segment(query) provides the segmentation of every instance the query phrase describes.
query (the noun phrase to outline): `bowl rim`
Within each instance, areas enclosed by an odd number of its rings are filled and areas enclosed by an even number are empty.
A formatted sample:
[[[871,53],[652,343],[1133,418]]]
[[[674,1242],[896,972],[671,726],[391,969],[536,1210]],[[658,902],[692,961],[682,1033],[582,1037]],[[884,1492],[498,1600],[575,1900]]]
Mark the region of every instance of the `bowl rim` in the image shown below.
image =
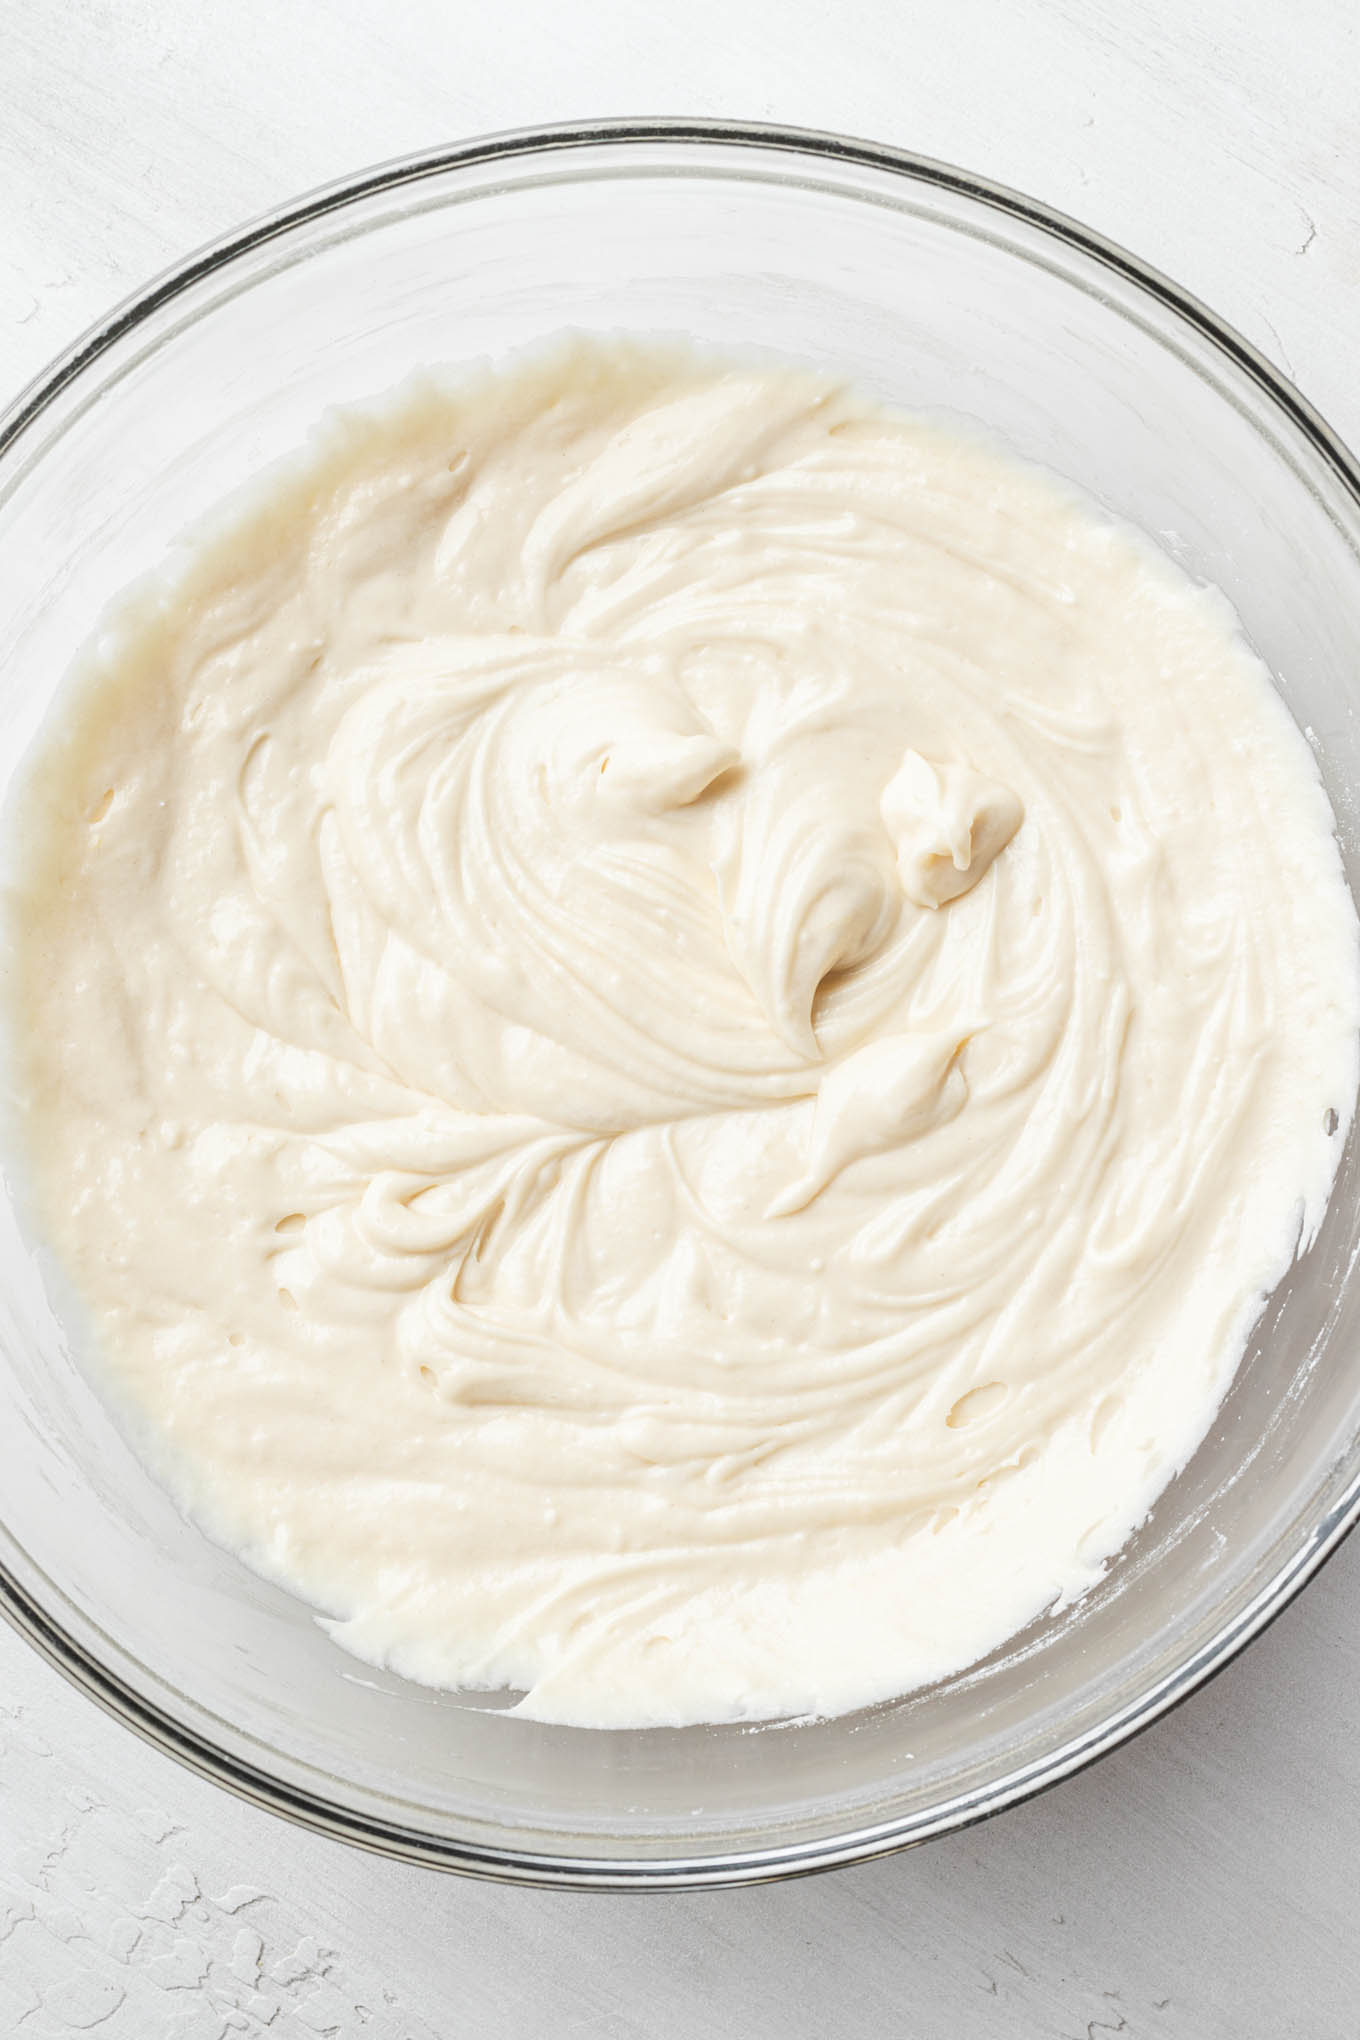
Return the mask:
[[[1204,1685],[1271,1624],[1360,1521],[1360,1469],[1254,1599],[1201,1647],[1100,1726],[942,1809],[888,1820],[814,1840],[667,1857],[590,1857],[456,1840],[366,1814],[249,1764],[134,1690],[115,1670],[97,1660],[42,1607],[0,1559],[0,1613],[53,1666],[116,1719],[190,1770],[301,1827],[395,1859],[501,1882],[598,1890],[707,1888],[777,1881],[887,1855],[969,1826],[1049,1789],[1141,1733]],[[0,467],[67,389],[118,342],[195,285],[290,232],[368,199],[449,172],[578,150],[673,144],[694,150],[742,148],[881,173],[974,202],[1081,254],[1178,317],[1257,387],[1330,469],[1360,513],[1360,463],[1312,405],[1252,344],[1190,293],[1118,244],[1060,211],[990,179],[903,148],[797,126],[728,120],[651,117],[560,123],[497,132],[391,159],[324,184],[209,241],[117,304],[56,357],[0,413]]]

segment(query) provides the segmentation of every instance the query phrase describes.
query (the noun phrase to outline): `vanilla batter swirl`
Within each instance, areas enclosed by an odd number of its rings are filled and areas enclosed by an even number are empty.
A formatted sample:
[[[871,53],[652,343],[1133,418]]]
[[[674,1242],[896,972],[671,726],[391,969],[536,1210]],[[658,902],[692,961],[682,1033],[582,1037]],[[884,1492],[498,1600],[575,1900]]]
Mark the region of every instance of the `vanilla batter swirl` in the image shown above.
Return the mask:
[[[796,373],[705,364],[664,350],[580,343],[538,366],[331,424],[325,442],[122,614],[26,793],[31,852],[16,927],[31,1156],[42,1212],[173,1481],[215,1531],[324,1609],[351,1648],[435,1684],[519,1688],[538,1717],[610,1725],[841,1711],[957,1670],[1095,1578],[1209,1425],[1261,1301],[1320,1219],[1356,1086],[1357,935],[1313,761],[1220,601],[1056,485],[983,447]]]

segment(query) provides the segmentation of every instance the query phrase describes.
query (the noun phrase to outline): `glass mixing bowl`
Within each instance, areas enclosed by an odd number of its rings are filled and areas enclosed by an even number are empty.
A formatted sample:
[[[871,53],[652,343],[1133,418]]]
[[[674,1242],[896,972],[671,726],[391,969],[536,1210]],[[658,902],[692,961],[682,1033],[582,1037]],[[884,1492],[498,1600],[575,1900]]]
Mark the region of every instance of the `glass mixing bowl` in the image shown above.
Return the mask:
[[[755,347],[847,372],[877,398],[978,423],[1017,454],[1060,471],[1226,593],[1320,757],[1354,889],[1360,853],[1360,473],[1330,431],[1249,347],[1171,285],[1082,228],[978,179],[883,148],[767,129],[648,122],[500,137],[401,162],[321,192],[207,250],[151,287],[66,354],[0,424],[0,771],[18,768],[68,665],[107,601],[158,558],[186,524],[303,437],[322,408],[377,393],[419,364],[499,355],[567,328],[680,333],[718,348]],[[1053,1783],[1156,1719],[1261,1630],[1339,1542],[1360,1512],[1356,1136],[1350,1138],[1322,1235],[1271,1302],[1209,1438],[1098,1588],[962,1677],[850,1719],[626,1734],[549,1728],[361,1666],[332,1643],[305,1608],[208,1542],[151,1479],[79,1365],[79,1341],[56,1274],[24,1248],[8,1189],[0,1220],[0,1592],[18,1626],[82,1687],[156,1743],[239,1793],[315,1828],[423,1863],[530,1881],[630,1888],[744,1882],[861,1859],[962,1826]]]

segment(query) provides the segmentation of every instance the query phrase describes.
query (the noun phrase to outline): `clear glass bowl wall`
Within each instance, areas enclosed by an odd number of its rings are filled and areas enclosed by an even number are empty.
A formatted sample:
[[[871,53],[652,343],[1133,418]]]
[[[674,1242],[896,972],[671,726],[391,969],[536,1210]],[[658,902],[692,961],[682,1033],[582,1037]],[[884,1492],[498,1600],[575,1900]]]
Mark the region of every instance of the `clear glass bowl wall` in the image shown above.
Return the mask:
[[[18,770],[69,664],[106,604],[200,514],[302,439],[323,409],[379,393],[420,365],[498,357],[569,328],[683,335],[720,350],[755,349],[847,373],[875,397],[962,421],[1070,478],[1226,593],[1316,748],[1336,810],[1353,889],[1360,856],[1360,513],[1354,469],[1320,422],[1233,336],[1126,257],[1013,197],[906,158],[813,137],[656,127],[510,138],[358,178],[210,251],[109,321],[12,412],[0,452],[0,770]],[[1356,1142],[1350,1142],[1322,1238],[1270,1305],[1210,1438],[1099,1589],[967,1675],[855,1718],[767,1727],[596,1734],[545,1727],[363,1667],[337,1648],[304,1608],[216,1548],[167,1501],[84,1373],[78,1320],[53,1271],[24,1247],[7,1185],[0,1228],[0,1598],[56,1662],[133,1724],[201,1770],[297,1819],[398,1854],[494,1875],[604,1885],[742,1881],[853,1859],[959,1826],[1062,1776],[1172,1705],[1261,1627],[1339,1539],[1360,1507]]]

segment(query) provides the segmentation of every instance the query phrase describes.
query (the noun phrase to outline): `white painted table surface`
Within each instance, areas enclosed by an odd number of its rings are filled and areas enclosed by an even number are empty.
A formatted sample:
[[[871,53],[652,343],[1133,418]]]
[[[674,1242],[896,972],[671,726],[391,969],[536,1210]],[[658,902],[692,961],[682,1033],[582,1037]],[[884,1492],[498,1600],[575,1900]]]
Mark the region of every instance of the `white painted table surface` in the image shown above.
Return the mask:
[[[1134,2040],[1343,2040],[1360,2034],[1360,1540],[1210,1689],[1105,1765],[986,1827],[867,1868],[768,1889],[632,1899],[493,1888],[386,1863],[297,1831],[190,1776],[107,1718],[0,1625],[0,2040],[222,2040],[228,2035],[416,2040],[723,2035],[723,2040],[1091,2040],[1115,2032]],[[666,113],[767,119],[859,133],[968,165],[1086,219],[1192,288],[1275,358],[1352,443],[1360,441],[1360,14],[1339,0],[678,0],[585,0],[0,0],[0,400],[112,303],[199,242],[318,182],[396,154],[501,127],[611,114]]]

